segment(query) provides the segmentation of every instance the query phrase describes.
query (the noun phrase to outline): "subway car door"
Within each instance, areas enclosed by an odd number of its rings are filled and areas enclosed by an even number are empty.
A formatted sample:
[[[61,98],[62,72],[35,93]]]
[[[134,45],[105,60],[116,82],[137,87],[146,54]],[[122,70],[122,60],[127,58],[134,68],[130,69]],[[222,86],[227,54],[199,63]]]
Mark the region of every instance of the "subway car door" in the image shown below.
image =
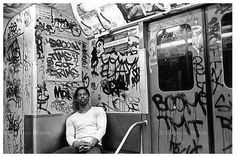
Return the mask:
[[[211,87],[212,91],[212,100],[214,125],[214,133],[215,153],[232,153],[232,4],[217,4],[219,5],[210,6],[206,9],[207,43],[207,48],[210,58]]]
[[[207,82],[206,75],[204,37],[204,9],[197,9],[163,19],[152,22],[148,25],[148,38],[149,82],[150,88],[149,93],[150,103],[152,147],[152,153],[209,153],[208,115],[207,90],[206,86]]]

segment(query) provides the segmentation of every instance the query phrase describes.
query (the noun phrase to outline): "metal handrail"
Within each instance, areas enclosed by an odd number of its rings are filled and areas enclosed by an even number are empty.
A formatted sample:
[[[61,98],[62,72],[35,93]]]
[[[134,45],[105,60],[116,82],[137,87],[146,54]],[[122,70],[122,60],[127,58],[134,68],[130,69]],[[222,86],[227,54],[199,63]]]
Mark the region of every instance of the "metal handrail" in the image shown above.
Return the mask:
[[[136,122],[133,124],[132,124],[126,133],[121,142],[117,149],[116,148],[115,154],[118,154],[125,142],[130,133],[134,127],[140,125],[145,125],[143,124],[147,125],[148,123],[148,121],[146,120],[142,121]]]

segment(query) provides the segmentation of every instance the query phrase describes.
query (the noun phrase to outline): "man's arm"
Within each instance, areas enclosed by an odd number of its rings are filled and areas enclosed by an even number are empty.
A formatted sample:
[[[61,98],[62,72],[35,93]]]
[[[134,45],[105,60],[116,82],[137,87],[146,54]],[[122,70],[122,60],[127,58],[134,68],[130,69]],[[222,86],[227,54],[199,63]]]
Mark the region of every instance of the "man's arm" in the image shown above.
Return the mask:
[[[82,141],[78,141],[74,138],[75,132],[75,128],[73,124],[71,119],[69,117],[66,122],[66,138],[69,145],[75,147],[75,148],[79,148],[79,150],[83,151],[84,147],[84,142]]]
[[[106,114],[103,108],[99,107],[98,106],[98,111],[96,112],[97,116],[96,114],[97,120],[96,118],[97,122],[97,132],[93,139],[92,138],[92,142],[94,145],[97,144],[100,140],[101,142],[102,137],[105,135],[107,123],[107,119]]]
[[[77,139],[74,138],[75,131],[74,126],[70,118],[69,117],[66,121],[66,137],[67,141],[70,146],[73,146],[73,142]]]

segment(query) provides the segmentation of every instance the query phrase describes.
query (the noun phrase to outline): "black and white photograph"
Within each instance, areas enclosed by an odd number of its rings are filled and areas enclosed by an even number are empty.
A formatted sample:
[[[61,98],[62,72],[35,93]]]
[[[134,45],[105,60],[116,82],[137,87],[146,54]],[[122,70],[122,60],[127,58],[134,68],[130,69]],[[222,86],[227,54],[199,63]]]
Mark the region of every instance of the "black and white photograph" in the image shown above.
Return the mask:
[[[64,1],[48,3],[31,1],[10,3],[6,1],[2,3],[2,53],[1,57],[2,81],[2,142],[2,154],[124,154],[128,155],[135,154],[212,154],[233,155],[233,149],[233,79],[233,2],[217,2],[213,3],[205,1],[181,3],[173,2],[153,1],[149,2],[129,1]]]

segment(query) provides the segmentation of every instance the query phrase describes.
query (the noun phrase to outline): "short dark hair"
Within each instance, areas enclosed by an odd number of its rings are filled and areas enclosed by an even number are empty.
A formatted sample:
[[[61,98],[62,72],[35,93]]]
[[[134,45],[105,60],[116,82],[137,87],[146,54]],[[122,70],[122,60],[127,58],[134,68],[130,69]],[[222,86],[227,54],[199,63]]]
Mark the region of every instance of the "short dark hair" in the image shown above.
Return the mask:
[[[80,86],[82,87],[79,87],[76,89],[73,97],[76,98],[79,90],[80,90],[84,89],[90,97],[90,92],[89,91],[86,87]]]
[[[88,89],[86,87],[80,86],[82,87],[78,87],[75,91],[73,96],[73,100],[72,104],[73,106],[72,107],[75,112],[78,111],[78,105],[76,104],[76,100],[79,90],[80,90],[84,89],[90,98],[90,93]]]

